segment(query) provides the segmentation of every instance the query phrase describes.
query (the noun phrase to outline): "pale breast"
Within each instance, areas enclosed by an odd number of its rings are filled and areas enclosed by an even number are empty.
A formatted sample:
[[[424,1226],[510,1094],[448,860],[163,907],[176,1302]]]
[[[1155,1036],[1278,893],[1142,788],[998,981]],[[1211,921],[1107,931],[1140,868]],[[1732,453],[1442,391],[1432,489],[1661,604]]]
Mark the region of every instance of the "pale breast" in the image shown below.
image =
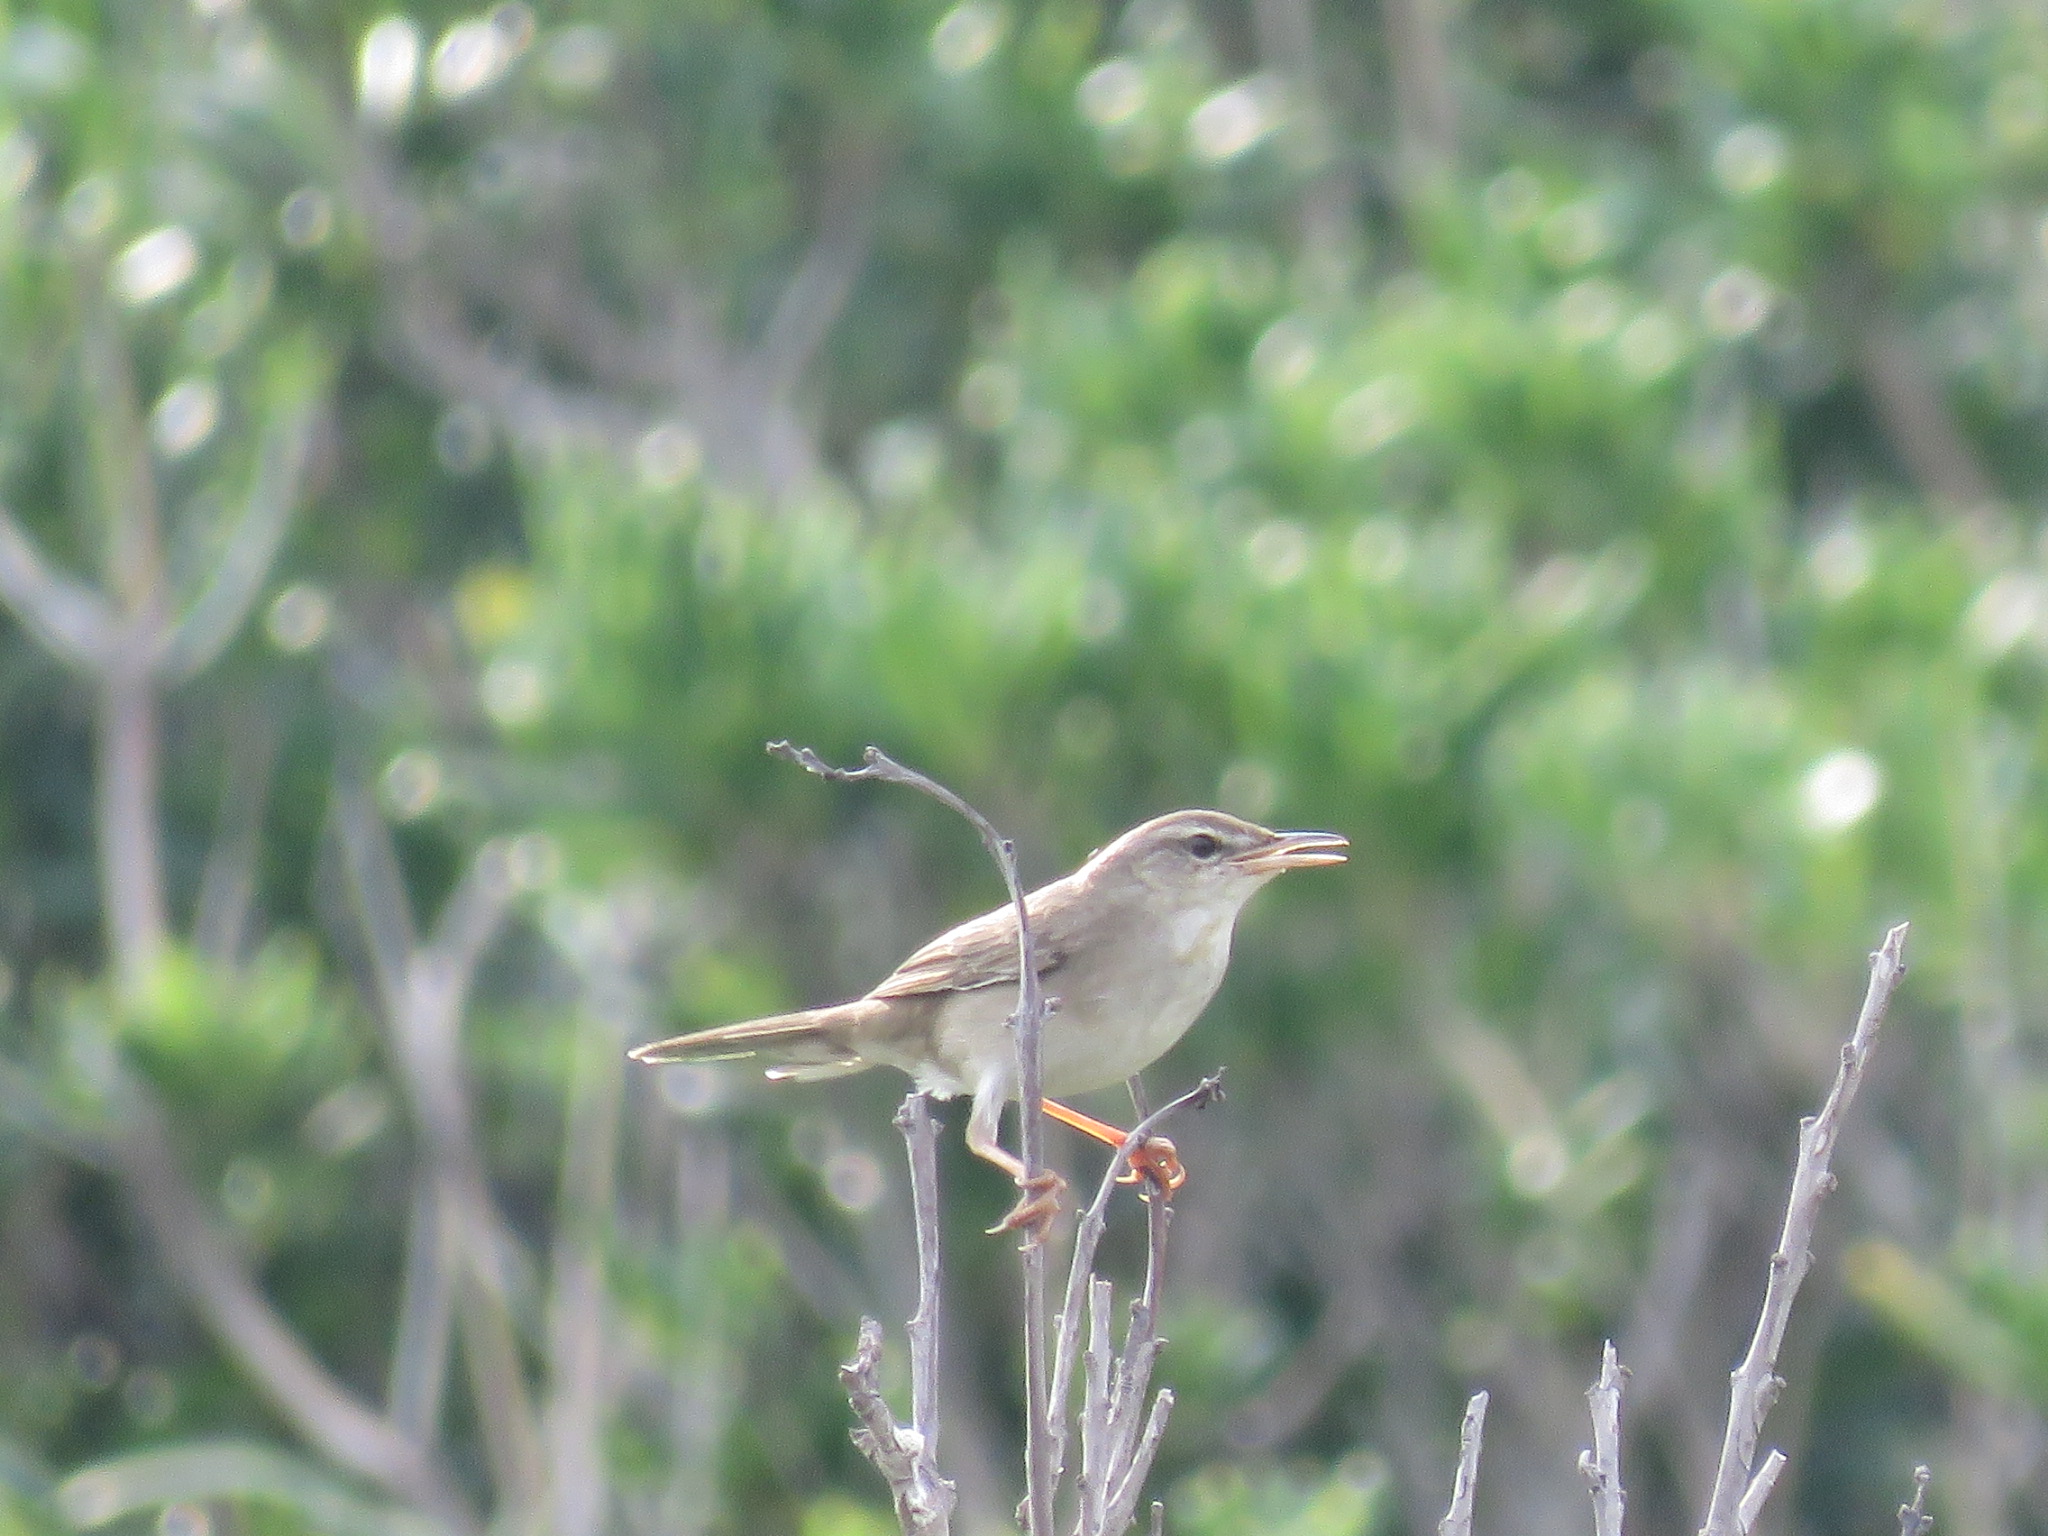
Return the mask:
[[[1152,1064],[1181,1038],[1211,1000],[1227,968],[1236,907],[1179,912],[1171,923],[1141,934],[1114,956],[1083,946],[1047,978],[1046,991],[1058,1004],[1043,1033],[1042,1062],[1045,1092],[1055,1096],[1085,1093],[1118,1084]],[[946,995],[937,1034],[937,1060],[916,1073],[928,1089],[943,1094],[968,1092],[992,1075],[1015,1080],[1014,1040],[1005,1025],[1016,998],[1011,986],[999,985]]]

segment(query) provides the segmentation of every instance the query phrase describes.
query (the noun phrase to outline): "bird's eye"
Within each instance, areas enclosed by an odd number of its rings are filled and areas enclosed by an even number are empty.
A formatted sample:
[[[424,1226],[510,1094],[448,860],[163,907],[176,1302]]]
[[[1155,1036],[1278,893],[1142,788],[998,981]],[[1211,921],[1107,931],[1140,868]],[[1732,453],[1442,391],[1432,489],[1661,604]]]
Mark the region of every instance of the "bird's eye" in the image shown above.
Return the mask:
[[[1216,837],[1207,833],[1198,833],[1190,838],[1187,845],[1189,851],[1197,860],[1206,861],[1216,858],[1222,846]]]

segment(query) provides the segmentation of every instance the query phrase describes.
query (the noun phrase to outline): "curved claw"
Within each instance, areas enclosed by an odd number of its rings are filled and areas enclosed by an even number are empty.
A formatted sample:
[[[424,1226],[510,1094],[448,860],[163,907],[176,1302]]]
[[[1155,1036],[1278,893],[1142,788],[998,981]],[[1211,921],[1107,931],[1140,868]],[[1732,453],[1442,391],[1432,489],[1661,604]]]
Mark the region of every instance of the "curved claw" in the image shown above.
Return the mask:
[[[1170,1194],[1183,1186],[1188,1176],[1173,1142],[1166,1137],[1153,1135],[1133,1151],[1126,1171],[1118,1176],[1117,1183],[1128,1185],[1144,1182],[1161,1193]]]
[[[1067,1181],[1058,1172],[1047,1169],[1034,1176],[1016,1180],[1021,1194],[1016,1204],[997,1225],[986,1230],[989,1236],[1017,1230],[1024,1233],[1028,1244],[1039,1245],[1046,1241],[1060,1209],[1060,1198],[1067,1187]]]

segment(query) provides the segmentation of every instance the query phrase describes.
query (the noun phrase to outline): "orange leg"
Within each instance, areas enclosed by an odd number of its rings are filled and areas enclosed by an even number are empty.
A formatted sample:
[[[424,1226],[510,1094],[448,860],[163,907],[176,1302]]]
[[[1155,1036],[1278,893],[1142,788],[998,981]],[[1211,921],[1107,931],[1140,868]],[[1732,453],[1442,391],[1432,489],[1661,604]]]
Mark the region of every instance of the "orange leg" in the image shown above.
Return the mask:
[[[1172,1141],[1162,1136],[1150,1136],[1133,1151],[1128,1172],[1118,1178],[1120,1183],[1137,1183],[1141,1177],[1167,1193],[1176,1190],[1185,1183],[1187,1175]],[[1114,1148],[1121,1147],[1129,1133],[1048,1098],[1042,1100],[1043,1111],[1050,1117]]]
[[[965,1136],[972,1153],[1002,1169],[1017,1183],[1020,1193],[1017,1203],[998,1225],[987,1230],[991,1236],[1008,1231],[1021,1231],[1032,1245],[1045,1243],[1058,1212],[1060,1197],[1067,1185],[1062,1175],[1046,1168],[1028,1178],[1021,1162],[999,1145],[995,1135],[1003,1101],[993,1090],[977,1094]]]

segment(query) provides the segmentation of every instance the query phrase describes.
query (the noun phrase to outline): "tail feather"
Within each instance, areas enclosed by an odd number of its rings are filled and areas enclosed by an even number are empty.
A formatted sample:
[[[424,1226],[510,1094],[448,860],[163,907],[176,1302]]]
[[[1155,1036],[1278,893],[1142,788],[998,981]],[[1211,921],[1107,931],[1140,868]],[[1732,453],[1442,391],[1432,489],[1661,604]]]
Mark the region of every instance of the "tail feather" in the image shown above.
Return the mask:
[[[650,1064],[704,1063],[762,1057],[772,1062],[767,1075],[776,1080],[832,1076],[858,1071],[869,1065],[851,1041],[851,1033],[861,1016],[862,1002],[768,1017],[716,1027],[638,1046],[627,1052],[632,1060]]]

